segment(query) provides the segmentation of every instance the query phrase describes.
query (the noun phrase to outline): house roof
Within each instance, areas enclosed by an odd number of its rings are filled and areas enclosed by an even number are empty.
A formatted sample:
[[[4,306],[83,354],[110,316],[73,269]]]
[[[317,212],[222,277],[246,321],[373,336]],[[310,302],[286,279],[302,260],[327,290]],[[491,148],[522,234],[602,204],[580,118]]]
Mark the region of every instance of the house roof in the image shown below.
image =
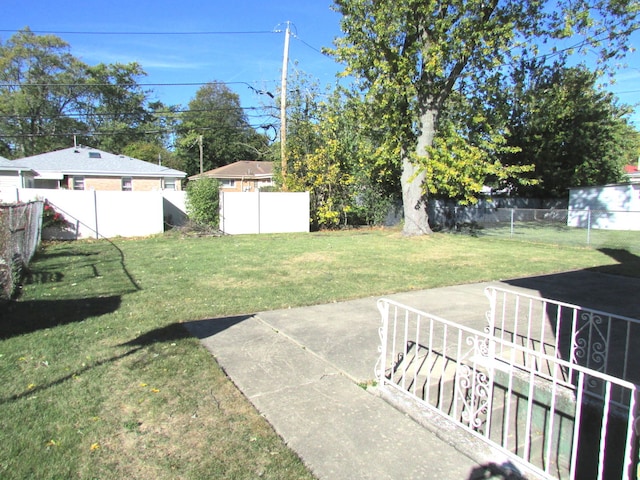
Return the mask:
[[[28,172],[32,174],[34,173],[31,168],[26,167],[18,165],[15,161],[12,161],[4,157],[0,156],[0,171],[24,172]]]
[[[201,177],[205,177],[225,179],[267,179],[273,177],[273,162],[263,161],[239,161],[196,175],[189,177],[190,181]]]
[[[640,181],[640,170],[639,165],[626,165],[624,169],[626,174],[627,174],[629,179],[632,183],[636,183]]]
[[[117,155],[87,146],[79,146],[22,158],[11,162],[14,166],[32,169],[39,173],[41,178],[60,178],[64,175],[77,175],[149,177],[185,177],[187,173],[122,155]]]

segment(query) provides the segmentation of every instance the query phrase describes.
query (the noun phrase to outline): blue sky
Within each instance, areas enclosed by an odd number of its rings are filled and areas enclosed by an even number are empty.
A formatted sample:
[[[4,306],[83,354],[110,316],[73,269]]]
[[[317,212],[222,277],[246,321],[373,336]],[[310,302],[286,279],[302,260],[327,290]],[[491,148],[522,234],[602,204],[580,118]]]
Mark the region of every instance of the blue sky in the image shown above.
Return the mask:
[[[331,45],[334,38],[340,35],[339,14],[331,10],[332,0],[210,0],[206,1],[134,0],[82,0],[1,0],[0,37],[4,41],[16,30],[28,26],[35,31],[52,31],[70,43],[73,54],[89,64],[138,61],[149,75],[139,83],[169,84],[184,83],[205,83],[209,81],[242,82],[237,84],[229,83],[229,87],[240,95],[242,107],[258,106],[271,99],[256,93],[247,84],[258,90],[275,91],[280,84],[285,33],[273,33],[277,29],[283,31],[287,21],[292,22],[289,73],[299,70],[318,79],[321,86],[334,83],[335,75],[341,68],[334,60],[321,54],[320,49]],[[607,88],[617,94],[622,103],[634,104],[640,101],[640,51],[627,58],[627,67],[618,71],[615,85]],[[153,86],[156,98],[166,104],[186,106],[197,90],[199,85],[185,86]],[[201,35],[110,35],[74,34],[64,32],[268,32],[272,33]],[[640,107],[631,119],[640,129]],[[631,39],[635,47],[640,49],[640,31]]]

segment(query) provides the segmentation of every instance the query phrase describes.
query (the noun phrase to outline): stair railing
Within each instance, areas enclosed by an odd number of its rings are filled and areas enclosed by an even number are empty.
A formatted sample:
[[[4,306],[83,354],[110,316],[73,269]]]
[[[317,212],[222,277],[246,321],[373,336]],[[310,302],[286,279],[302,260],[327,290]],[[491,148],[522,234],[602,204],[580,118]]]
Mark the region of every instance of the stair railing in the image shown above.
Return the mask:
[[[386,299],[380,299],[378,305],[381,315],[379,358],[375,368],[379,388],[402,395],[408,395],[418,403],[454,422],[459,426],[519,462],[525,462],[532,471],[544,478],[558,479],[595,478],[634,478],[638,467],[639,387],[634,383],[562,358],[561,342],[555,350],[550,350],[544,335],[541,341],[532,341],[533,337],[514,330],[507,335],[494,335],[496,329],[507,331],[506,325],[496,322],[486,331],[482,332]],[[536,324],[529,328],[542,328]]]

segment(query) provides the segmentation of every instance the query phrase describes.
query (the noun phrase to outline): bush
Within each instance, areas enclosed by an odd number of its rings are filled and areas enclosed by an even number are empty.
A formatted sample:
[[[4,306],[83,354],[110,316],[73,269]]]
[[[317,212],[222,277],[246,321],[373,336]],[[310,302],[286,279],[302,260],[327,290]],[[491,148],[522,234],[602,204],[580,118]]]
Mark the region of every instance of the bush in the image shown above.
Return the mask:
[[[219,224],[219,182],[211,178],[203,178],[189,182],[186,189],[187,196],[186,203],[187,213],[191,221],[199,224],[217,228]]]
[[[61,213],[57,212],[53,206],[49,202],[45,200],[43,209],[42,222],[42,228],[48,228],[53,227],[62,230],[68,229],[73,226],[65,218]]]

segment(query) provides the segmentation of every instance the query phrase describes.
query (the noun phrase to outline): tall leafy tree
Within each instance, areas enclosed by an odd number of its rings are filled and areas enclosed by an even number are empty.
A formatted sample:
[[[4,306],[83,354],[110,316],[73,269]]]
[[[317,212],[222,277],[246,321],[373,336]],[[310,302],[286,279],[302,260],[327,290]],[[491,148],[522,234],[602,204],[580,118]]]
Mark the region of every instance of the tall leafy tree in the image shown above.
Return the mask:
[[[290,83],[287,112],[287,134],[288,170],[285,180],[287,189],[291,191],[310,191],[312,228],[334,228],[348,223],[367,224],[381,223],[385,218],[397,186],[393,181],[394,175],[389,173],[389,166],[371,161],[374,157],[375,144],[367,129],[361,128],[362,119],[366,112],[362,107],[362,100],[358,94],[340,87],[333,89],[321,89],[315,80],[298,71]]]
[[[187,111],[183,113],[181,121],[177,129],[177,153],[183,160],[187,174],[192,175],[200,172],[199,143],[202,142],[203,160],[203,172],[241,160],[259,160],[267,146],[267,138],[252,128],[241,106],[239,96],[222,83],[212,82],[201,87],[189,103]]]
[[[86,80],[86,66],[71,54],[69,45],[61,39],[52,35],[37,36],[27,28],[15,34],[4,43],[0,43],[0,134],[6,150],[10,156],[27,156],[58,148],[68,146],[69,139],[60,135],[84,129],[84,125],[78,117],[71,115],[77,112],[86,92],[82,87]]]
[[[86,113],[88,130],[95,136],[89,140],[91,145],[116,153],[121,153],[129,143],[144,141],[145,131],[153,121],[153,116],[148,107],[148,93],[138,84],[138,80],[147,74],[137,62],[127,64],[103,64],[87,67],[87,77],[86,86],[87,90],[86,103],[83,107]]]
[[[354,153],[354,143],[357,139],[354,130],[354,125],[347,117],[339,96],[336,91],[326,102],[317,102],[316,85],[308,85],[300,89],[296,89],[291,99],[292,112],[290,119],[288,138],[289,169],[285,180],[288,191],[309,191],[311,195],[311,207],[312,227],[317,228],[334,228],[345,221],[350,204],[350,190],[353,180],[351,164],[358,159]]]
[[[583,67],[566,68],[559,65],[546,65],[535,62],[522,66],[514,75],[514,86],[509,95],[509,144],[518,148],[504,160],[514,164],[532,163],[536,166],[532,176],[538,181],[533,185],[519,188],[519,194],[548,197],[565,197],[569,187],[601,185],[621,181],[623,174],[623,168],[631,157],[635,155],[634,128],[627,122],[628,107],[617,104],[614,95],[597,87],[597,75]]]
[[[157,102],[149,103],[149,92],[142,89],[137,80],[146,74],[139,64],[101,64],[89,66],[72,55],[69,44],[54,35],[36,35],[27,28],[17,33],[0,45],[0,148],[8,156],[27,156],[70,146],[75,135],[77,141],[120,154],[131,142],[150,142],[162,147],[167,147],[167,133],[148,135],[149,130],[163,132],[160,118],[154,112],[165,107]]]
[[[595,48],[603,61],[624,53],[627,35],[636,27],[639,1],[617,0],[593,0],[581,2],[526,0],[335,0],[335,9],[343,15],[341,24],[345,35],[336,41],[334,53],[338,59],[346,64],[345,74],[355,76],[365,92],[370,110],[368,125],[384,134],[384,155],[400,163],[406,234],[421,234],[430,232],[426,207],[428,182],[447,181],[446,177],[429,176],[434,144],[439,134],[445,138],[460,132],[442,131],[442,118],[453,91],[472,96],[474,90],[489,88],[498,84],[495,79],[514,56],[538,56],[537,45],[550,40],[567,40],[578,49]],[[448,159],[463,162],[450,168],[465,170],[473,163],[474,170],[485,169],[489,175],[507,178],[510,174],[497,160],[486,156],[470,155],[463,151]],[[568,54],[569,50],[553,52],[560,56]],[[465,186],[464,175],[459,184]]]

